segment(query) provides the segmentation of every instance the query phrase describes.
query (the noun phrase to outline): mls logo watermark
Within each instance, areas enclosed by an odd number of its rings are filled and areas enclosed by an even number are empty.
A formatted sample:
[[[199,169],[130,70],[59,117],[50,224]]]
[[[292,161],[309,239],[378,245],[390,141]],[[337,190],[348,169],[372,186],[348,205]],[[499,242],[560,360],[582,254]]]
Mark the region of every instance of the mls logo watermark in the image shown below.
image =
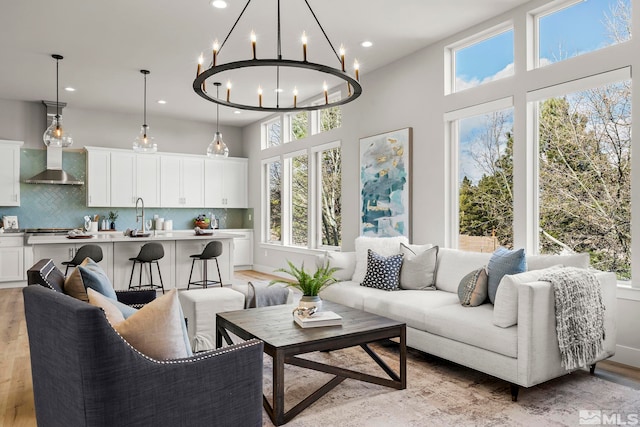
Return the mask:
[[[631,426],[640,424],[640,415],[637,413],[622,413],[613,411],[593,410],[579,410],[579,425],[629,425]]]

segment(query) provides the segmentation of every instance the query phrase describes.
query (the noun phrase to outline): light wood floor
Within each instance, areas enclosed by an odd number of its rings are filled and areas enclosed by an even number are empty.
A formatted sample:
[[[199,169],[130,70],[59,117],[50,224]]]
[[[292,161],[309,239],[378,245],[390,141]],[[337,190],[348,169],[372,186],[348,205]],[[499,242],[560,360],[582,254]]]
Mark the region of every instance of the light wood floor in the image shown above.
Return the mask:
[[[0,289],[0,324],[5,326],[1,329],[0,341],[0,427],[31,427],[36,425],[32,386],[28,341],[21,288]],[[598,362],[596,374],[608,380],[624,384],[636,388],[640,388],[640,370],[613,362]],[[237,271],[235,275],[236,279],[247,280],[268,280],[274,277],[253,271]]]

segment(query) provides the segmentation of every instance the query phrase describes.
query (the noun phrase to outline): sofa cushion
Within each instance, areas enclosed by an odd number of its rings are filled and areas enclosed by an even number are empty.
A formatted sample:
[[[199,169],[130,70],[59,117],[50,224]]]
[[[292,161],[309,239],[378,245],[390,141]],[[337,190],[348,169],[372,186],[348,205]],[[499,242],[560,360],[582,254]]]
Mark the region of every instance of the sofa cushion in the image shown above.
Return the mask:
[[[136,349],[149,357],[160,360],[184,358],[191,355],[191,350],[184,332],[184,319],[176,290],[172,289],[143,307],[130,317],[114,326],[117,332]]]
[[[406,323],[410,327],[421,330],[425,330],[426,324],[426,315],[434,309],[442,307],[459,306],[457,294],[441,291],[426,292],[419,290],[402,290],[394,292],[383,292],[379,290],[372,289],[374,292],[366,296],[363,302],[363,309],[365,311]]]
[[[507,274],[516,274],[526,271],[527,267],[524,251],[524,249],[512,250],[503,247],[499,247],[492,255],[487,267],[488,279],[488,293],[491,303],[494,303],[497,290],[503,276]]]
[[[400,253],[400,243],[408,244],[409,242],[405,236],[391,237],[371,237],[361,236],[356,238],[355,242],[356,258],[356,262],[352,280],[359,283],[363,282],[367,269],[368,248],[383,256],[388,256],[398,254]]]
[[[346,281],[351,280],[355,269],[356,259],[356,252],[344,252],[326,251],[325,253],[317,256],[316,263],[317,267],[325,266],[328,261],[330,268],[340,268],[333,275],[338,281]]]
[[[470,252],[447,248],[439,248],[436,274],[436,288],[445,291],[455,293],[457,298],[458,287],[463,277],[471,271],[475,270],[487,265],[491,257],[491,253]]]
[[[105,271],[94,261],[89,258],[87,258],[77,267],[80,271],[85,288],[91,288],[95,290],[110,299],[117,300],[117,296],[113,287]]]
[[[343,305],[361,310],[364,310],[364,300],[381,293],[378,289],[361,286],[360,283],[352,281],[343,281],[335,283],[330,286],[324,288],[319,294],[322,299],[335,302]],[[389,293],[383,293],[386,295]]]
[[[370,249],[368,251],[368,261],[366,274],[361,286],[371,287],[390,291],[397,290],[399,283],[400,271],[403,261],[403,254],[392,255],[387,257],[380,255]]]
[[[438,246],[426,245],[406,245],[401,242],[400,247],[401,252],[404,256],[404,258],[400,273],[400,288],[406,290],[410,289],[421,290],[435,290],[435,271],[437,263]]]
[[[473,271],[466,275],[460,282],[458,290],[458,295],[461,305],[466,306],[474,307],[486,303],[488,292],[488,279],[485,266]]]
[[[69,275],[65,278],[63,288],[64,293],[77,299],[87,302],[89,301],[87,291],[82,279],[82,276],[78,267],[75,267]]]
[[[546,273],[562,267],[562,265],[557,265],[545,269],[533,270],[512,275],[505,275],[502,279],[498,287],[494,304],[494,314],[493,323],[497,326],[506,328],[517,324],[518,306],[518,285],[537,281]]]
[[[430,309],[425,311],[425,324],[423,330],[447,338],[511,357],[517,358],[517,325],[509,328],[501,328],[493,325],[493,307],[490,303],[471,308],[458,304]]]
[[[88,288],[86,292],[88,297],[88,302],[92,305],[102,308],[110,324],[113,326],[125,320],[124,316],[118,308],[113,303],[114,301],[104,296],[91,288]]]
[[[526,257],[527,265],[527,270],[537,270],[547,268],[561,264],[566,267],[589,268],[590,262],[590,258],[589,253],[584,253],[561,255],[532,255]]]

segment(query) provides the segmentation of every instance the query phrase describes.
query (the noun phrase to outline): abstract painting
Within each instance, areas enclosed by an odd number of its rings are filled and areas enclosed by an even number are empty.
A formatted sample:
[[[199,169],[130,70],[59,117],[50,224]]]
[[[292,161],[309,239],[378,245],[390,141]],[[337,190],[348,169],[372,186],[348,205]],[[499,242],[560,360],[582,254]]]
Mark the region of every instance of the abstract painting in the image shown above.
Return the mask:
[[[360,190],[361,196],[360,217],[360,235],[380,237],[407,236],[410,240],[411,186],[410,176],[411,160],[412,128],[406,128],[360,139]]]

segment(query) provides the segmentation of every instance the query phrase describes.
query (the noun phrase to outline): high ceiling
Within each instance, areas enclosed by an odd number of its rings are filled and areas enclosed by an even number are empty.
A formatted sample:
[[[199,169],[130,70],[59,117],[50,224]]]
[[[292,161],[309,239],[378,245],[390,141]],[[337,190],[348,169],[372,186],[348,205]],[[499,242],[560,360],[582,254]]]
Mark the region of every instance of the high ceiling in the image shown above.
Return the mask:
[[[74,108],[142,114],[143,78],[139,71],[142,67],[152,72],[148,77],[148,114],[215,122],[215,105],[197,96],[192,88],[199,54],[204,51],[206,63],[211,60],[211,46],[215,37],[222,41],[246,4],[245,0],[227,0],[227,9],[212,8],[207,0],[112,0],[107,2],[79,0],[23,0],[3,2],[0,18],[0,98],[30,101],[55,100],[55,62],[50,55],[56,53],[65,57],[60,64],[60,100]],[[521,0],[308,0],[336,50],[342,43],[346,50],[348,72],[355,57],[361,65],[361,76],[432,43],[526,2]],[[220,63],[249,58],[251,51],[249,34],[253,28],[257,36],[258,58],[274,57],[276,48],[276,0],[257,0],[252,2],[218,57]],[[305,30],[309,37],[309,61],[339,65],[302,0],[282,0],[282,56],[301,60],[300,36]],[[230,108],[220,107],[221,124],[242,126],[264,117],[264,113],[244,111],[236,115]],[[257,87],[240,87],[236,84],[232,90],[235,97],[257,97]],[[274,96],[275,80],[264,76],[265,103]],[[301,94],[321,93],[321,81],[316,89],[299,86]],[[365,49],[360,43],[369,39],[374,45]],[[62,91],[67,85],[76,88],[75,92]],[[290,88],[283,85],[283,98]],[[164,106],[156,102],[161,99],[167,102]]]

